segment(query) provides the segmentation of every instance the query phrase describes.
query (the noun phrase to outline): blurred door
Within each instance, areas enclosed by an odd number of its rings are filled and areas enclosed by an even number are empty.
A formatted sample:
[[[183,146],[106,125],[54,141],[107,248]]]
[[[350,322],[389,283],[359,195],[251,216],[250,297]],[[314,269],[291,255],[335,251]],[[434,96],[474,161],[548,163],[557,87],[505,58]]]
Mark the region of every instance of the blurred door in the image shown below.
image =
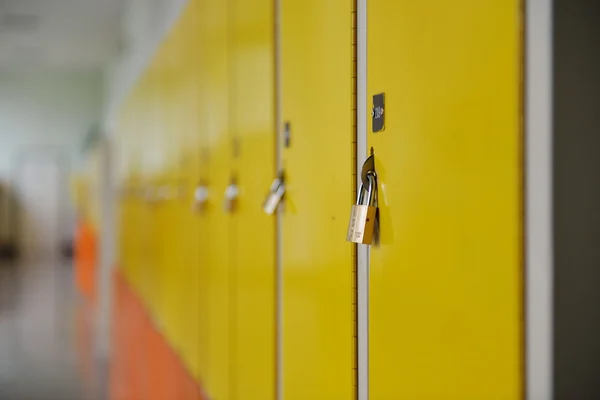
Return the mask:
[[[191,177],[194,191],[194,211],[196,215],[195,223],[193,227],[196,232],[195,240],[197,260],[195,264],[198,268],[196,285],[198,306],[197,313],[198,333],[196,337],[198,349],[196,353],[198,368],[194,375],[203,387],[207,384],[212,366],[210,358],[210,339],[214,334],[210,325],[212,308],[210,302],[210,272],[209,259],[214,257],[210,251],[212,232],[207,228],[210,218],[210,207],[218,208],[218,204],[213,201],[218,195],[211,184],[212,171],[209,153],[210,145],[210,120],[209,116],[211,100],[206,94],[210,86],[210,79],[207,75],[211,68],[211,60],[205,56],[212,40],[212,36],[206,24],[213,17],[205,12],[209,0],[197,0],[196,15],[196,28],[194,45],[197,50],[195,63],[191,65],[191,72],[195,77],[195,88],[198,98],[195,103],[196,111],[197,127],[193,140],[196,143],[192,146],[197,155],[197,163],[196,170]]]
[[[231,399],[232,343],[231,322],[233,318],[231,295],[232,277],[231,258],[232,250],[231,243],[234,213],[224,207],[225,197],[229,194],[234,194],[236,190],[226,190],[236,185],[236,177],[231,170],[232,145],[229,121],[229,85],[228,76],[230,67],[228,56],[228,18],[230,10],[228,2],[216,1],[206,1],[200,18],[201,40],[205,47],[202,86],[207,101],[203,105],[203,119],[207,120],[206,131],[208,177],[207,184],[209,195],[205,215],[206,226],[210,228],[207,251],[204,259],[208,268],[206,272],[208,291],[208,335],[207,368],[208,374],[204,379],[206,389],[210,397],[216,399]]]
[[[60,226],[61,198],[60,188],[61,180],[61,169],[57,159],[52,155],[35,154],[23,157],[17,166],[16,183],[18,190],[17,202],[18,218],[18,226],[20,249],[25,259],[34,259],[41,258],[48,259],[57,257],[59,251],[62,231]]]
[[[410,0],[369,0],[368,6],[367,104],[371,105],[375,94],[384,94],[384,130],[373,132],[369,106],[368,143],[374,150],[378,180],[378,197],[381,233],[379,246],[372,246],[370,258],[370,399],[520,399],[523,391],[522,217],[521,40],[521,5],[518,0],[418,2]]]
[[[266,215],[261,208],[265,196],[275,176],[275,139],[274,12],[272,0],[234,0],[230,3],[230,63],[230,126],[233,138],[233,166],[239,183],[240,195],[238,207],[234,212],[231,246],[232,278],[232,345],[234,350],[231,354],[233,379],[230,399],[274,399],[275,392],[275,217]]]
[[[340,0],[289,0],[281,4],[281,65],[282,119],[288,127],[282,157],[286,189],[281,231],[282,307],[283,395],[285,399],[327,399],[346,400],[353,399],[355,394],[354,267],[354,246],[346,242],[349,205],[353,201],[355,120],[353,39],[354,3]]]

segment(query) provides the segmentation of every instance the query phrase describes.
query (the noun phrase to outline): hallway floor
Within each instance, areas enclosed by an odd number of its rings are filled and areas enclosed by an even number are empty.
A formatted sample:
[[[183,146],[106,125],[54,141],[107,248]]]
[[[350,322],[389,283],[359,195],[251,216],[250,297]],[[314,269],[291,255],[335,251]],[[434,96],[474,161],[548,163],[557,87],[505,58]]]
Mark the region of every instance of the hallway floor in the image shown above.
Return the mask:
[[[93,391],[90,384],[84,385],[84,372],[90,375],[91,357],[86,357],[85,352],[90,353],[91,344],[86,314],[74,289],[71,265],[63,262],[32,262],[10,265],[0,264],[0,400],[101,400],[103,396]]]

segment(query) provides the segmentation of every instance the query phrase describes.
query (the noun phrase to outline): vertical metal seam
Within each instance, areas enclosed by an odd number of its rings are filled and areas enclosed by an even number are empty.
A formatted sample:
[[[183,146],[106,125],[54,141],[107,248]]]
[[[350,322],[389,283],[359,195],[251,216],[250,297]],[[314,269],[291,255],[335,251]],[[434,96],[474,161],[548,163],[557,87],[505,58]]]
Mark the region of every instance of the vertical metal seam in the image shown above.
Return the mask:
[[[367,246],[357,245],[357,308],[358,350],[357,354],[358,362],[358,400],[367,400],[369,396],[369,306],[369,250]],[[356,170],[360,172],[362,160],[367,154],[367,0],[357,0],[356,6],[357,16],[357,58],[356,117],[357,124],[356,133]],[[356,185],[360,185],[360,177],[357,172]]]
[[[525,314],[525,338],[526,398],[532,400],[553,399],[553,272],[552,165],[553,129],[552,114],[553,110],[552,65],[553,41],[552,0],[525,0],[525,83],[524,87],[525,133],[524,157],[525,177]]]

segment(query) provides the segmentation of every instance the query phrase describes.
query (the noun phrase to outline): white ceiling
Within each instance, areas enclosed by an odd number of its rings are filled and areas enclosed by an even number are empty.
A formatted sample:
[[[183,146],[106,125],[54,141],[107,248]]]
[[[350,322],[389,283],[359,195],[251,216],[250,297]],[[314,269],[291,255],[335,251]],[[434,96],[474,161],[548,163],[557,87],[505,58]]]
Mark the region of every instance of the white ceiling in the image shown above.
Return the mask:
[[[124,0],[0,0],[0,69],[20,69],[24,68],[45,69],[79,69],[100,68],[104,66],[118,54],[121,38],[121,17]]]

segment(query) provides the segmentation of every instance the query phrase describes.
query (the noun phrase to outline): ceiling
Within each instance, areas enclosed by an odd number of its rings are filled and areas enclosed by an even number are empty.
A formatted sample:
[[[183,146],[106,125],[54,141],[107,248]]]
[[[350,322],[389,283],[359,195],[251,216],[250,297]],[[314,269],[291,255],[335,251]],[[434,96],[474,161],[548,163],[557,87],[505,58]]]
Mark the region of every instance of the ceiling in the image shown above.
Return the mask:
[[[118,54],[121,38],[121,17],[124,0],[0,0],[0,69],[20,69],[24,68],[41,69],[93,69],[103,67]]]

